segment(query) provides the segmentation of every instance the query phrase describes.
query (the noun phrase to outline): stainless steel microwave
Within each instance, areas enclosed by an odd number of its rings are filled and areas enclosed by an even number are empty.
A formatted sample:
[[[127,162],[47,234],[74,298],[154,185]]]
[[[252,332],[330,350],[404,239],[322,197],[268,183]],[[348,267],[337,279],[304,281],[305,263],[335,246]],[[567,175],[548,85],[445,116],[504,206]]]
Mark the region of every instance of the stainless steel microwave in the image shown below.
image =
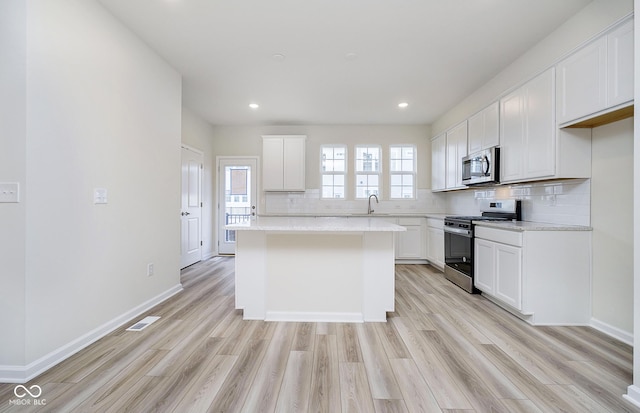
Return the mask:
[[[500,147],[493,147],[488,149],[468,155],[462,159],[462,183],[467,186],[478,185],[486,185],[499,183]]]

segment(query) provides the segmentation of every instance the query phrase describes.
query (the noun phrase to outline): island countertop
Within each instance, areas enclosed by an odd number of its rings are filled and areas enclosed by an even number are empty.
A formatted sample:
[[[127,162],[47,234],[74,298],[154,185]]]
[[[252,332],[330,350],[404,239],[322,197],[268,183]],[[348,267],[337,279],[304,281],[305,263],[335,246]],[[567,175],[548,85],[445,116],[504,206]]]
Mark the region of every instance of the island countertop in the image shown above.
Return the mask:
[[[247,223],[233,224],[226,225],[224,229],[244,231],[271,231],[294,232],[399,232],[406,231],[406,228],[378,218],[361,217],[258,217],[256,219]]]

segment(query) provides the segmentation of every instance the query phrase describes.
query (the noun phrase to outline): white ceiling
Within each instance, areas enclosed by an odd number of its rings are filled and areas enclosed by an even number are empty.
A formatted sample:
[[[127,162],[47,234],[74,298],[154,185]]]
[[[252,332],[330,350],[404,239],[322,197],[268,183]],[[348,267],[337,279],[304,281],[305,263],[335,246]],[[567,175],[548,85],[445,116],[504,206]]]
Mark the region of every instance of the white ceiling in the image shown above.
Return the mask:
[[[586,5],[590,0],[99,0],[102,4],[182,74],[184,104],[213,124],[429,124],[479,87]],[[407,109],[399,109],[397,105],[401,100],[410,103]],[[253,101],[261,107],[254,111],[247,106]]]

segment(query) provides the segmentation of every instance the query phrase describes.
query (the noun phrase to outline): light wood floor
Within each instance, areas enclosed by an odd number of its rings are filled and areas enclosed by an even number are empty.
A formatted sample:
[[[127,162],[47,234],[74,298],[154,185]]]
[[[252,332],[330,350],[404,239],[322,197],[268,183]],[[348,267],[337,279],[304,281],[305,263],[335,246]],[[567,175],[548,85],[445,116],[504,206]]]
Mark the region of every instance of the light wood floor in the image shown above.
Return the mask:
[[[15,385],[0,384],[0,412],[25,412],[367,412],[639,412],[621,397],[632,380],[632,349],[592,329],[580,327],[531,327],[477,295],[470,295],[445,280],[442,273],[427,265],[400,265],[396,267],[396,310],[386,323],[345,324],[242,321],[241,312],[234,309],[233,258],[216,257],[183,270],[182,279],[185,291],[147,313],[163,317],[142,332],[116,331],[26,385],[41,385],[47,405],[41,408],[9,406]]]

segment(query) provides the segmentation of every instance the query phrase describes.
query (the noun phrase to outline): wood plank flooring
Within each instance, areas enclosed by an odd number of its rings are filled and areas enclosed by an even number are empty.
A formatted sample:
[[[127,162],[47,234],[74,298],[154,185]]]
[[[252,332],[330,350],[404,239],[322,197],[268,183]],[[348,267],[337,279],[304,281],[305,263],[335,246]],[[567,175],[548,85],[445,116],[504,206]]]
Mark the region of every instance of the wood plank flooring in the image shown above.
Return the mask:
[[[234,258],[216,257],[182,270],[183,292],[145,314],[162,318],[141,332],[127,332],[124,326],[27,384],[41,386],[45,406],[11,406],[15,385],[0,384],[0,412],[392,412],[640,412],[621,397],[632,380],[632,348],[587,327],[531,327],[478,295],[470,295],[445,280],[442,273],[426,265],[396,265],[396,310],[386,323],[279,323],[242,320],[242,313],[234,309]]]

